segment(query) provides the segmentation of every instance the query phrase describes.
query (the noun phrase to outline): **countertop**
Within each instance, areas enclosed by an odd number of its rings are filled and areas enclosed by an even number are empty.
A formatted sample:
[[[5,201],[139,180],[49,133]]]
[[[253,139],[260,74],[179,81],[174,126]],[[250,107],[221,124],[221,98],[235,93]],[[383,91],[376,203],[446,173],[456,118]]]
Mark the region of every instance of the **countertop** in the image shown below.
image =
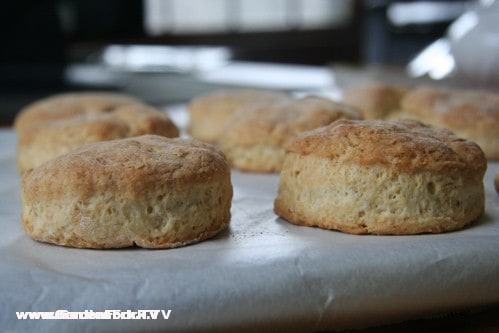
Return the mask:
[[[493,173],[499,170],[499,163],[489,163],[485,181],[487,199],[485,216],[463,230],[435,235],[389,236],[360,236],[313,228],[295,226],[276,216],[273,207],[279,176],[275,174],[251,174],[232,170],[232,181],[234,188],[231,227],[209,241],[171,250],[147,250],[136,248],[113,250],[90,250],[67,248],[33,241],[23,232],[20,217],[20,178],[16,170],[15,155],[16,136],[12,129],[1,129],[0,134],[0,220],[3,226],[0,242],[0,326],[4,332],[31,331],[71,331],[75,332],[104,331],[136,332],[141,331],[322,331],[350,329],[390,324],[421,318],[434,318],[413,323],[410,327],[439,323],[442,317],[460,321],[490,313],[489,307],[499,303],[499,197],[493,188]],[[121,311],[147,309],[171,311],[169,319],[143,320],[17,320],[16,311],[103,311],[112,309]],[[185,121],[185,108],[175,105],[167,110],[176,122]]]

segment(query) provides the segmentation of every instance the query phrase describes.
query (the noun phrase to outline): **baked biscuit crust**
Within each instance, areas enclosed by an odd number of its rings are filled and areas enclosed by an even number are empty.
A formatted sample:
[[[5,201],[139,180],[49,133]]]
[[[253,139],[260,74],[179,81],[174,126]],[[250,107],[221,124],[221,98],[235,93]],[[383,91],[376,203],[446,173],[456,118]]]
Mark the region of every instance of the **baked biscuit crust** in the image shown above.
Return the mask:
[[[230,180],[230,168],[223,155],[214,147],[195,140],[173,139],[152,135],[145,135],[140,137],[108,141],[85,146],[51,160],[34,169],[24,172],[22,180],[22,217],[24,228],[29,236],[36,240],[67,246],[83,248],[117,248],[135,245],[148,248],[168,248],[181,246],[206,239],[213,236],[228,226],[230,219],[230,210],[232,195],[232,186]]]
[[[275,213],[294,224],[333,229],[356,234],[401,234],[435,233],[459,229],[481,216],[484,211],[485,196],[483,185],[483,178],[487,165],[482,151],[475,143],[459,138],[448,131],[433,128],[414,121],[362,121],[340,120],[328,126],[304,134],[297,138],[288,146],[280,180],[278,195],[274,204]]]
[[[140,101],[130,96],[124,94],[103,92],[78,92],[74,93],[69,93],[59,94],[42,99],[31,104],[23,108],[16,117],[14,124],[15,131],[21,131],[28,127],[39,124],[46,121],[58,120],[84,114],[101,113],[111,111],[120,106],[131,104],[140,103]]]
[[[303,132],[327,125],[339,119],[361,119],[361,113],[355,108],[320,97],[310,96],[299,99],[289,99],[251,105],[238,111],[228,118],[220,135],[220,147],[227,157],[232,166],[241,170],[256,172],[277,172],[281,169],[285,151],[284,148],[294,137]]]
[[[19,139],[17,145],[17,156],[18,168],[20,172],[37,166],[53,158],[87,144],[103,141],[152,134],[161,135],[167,137],[178,137],[179,131],[170,119],[162,112],[152,107],[141,104],[124,104],[102,113],[90,113],[76,114],[70,117],[66,115],[59,120],[44,121],[18,132]]]
[[[379,83],[368,84],[356,86],[346,89],[343,95],[343,102],[347,104],[352,105],[360,109],[363,115],[364,119],[384,119],[389,118],[392,113],[399,112],[401,107],[401,101],[403,97],[409,90],[409,88]]]
[[[240,108],[251,104],[289,98],[286,94],[276,91],[252,89],[237,89],[235,90],[229,90],[219,91],[194,98],[188,105],[189,123],[187,131],[193,137],[206,142],[216,143],[222,127],[226,119],[233,113]]]
[[[415,119],[434,126],[446,128],[452,131],[458,135],[475,142],[481,147],[488,159],[493,160],[499,160],[499,94],[490,92],[475,90],[461,90],[439,89],[422,87],[414,89],[404,96],[401,103],[403,112],[396,116],[399,118],[408,118]]]

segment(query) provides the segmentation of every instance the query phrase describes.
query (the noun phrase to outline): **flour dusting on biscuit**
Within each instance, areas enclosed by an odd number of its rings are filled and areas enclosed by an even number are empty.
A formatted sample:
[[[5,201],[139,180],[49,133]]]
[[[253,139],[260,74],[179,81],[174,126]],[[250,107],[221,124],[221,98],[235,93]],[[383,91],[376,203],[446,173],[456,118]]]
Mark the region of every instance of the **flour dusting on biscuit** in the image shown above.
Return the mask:
[[[482,150],[474,143],[458,137],[449,131],[430,127],[415,121],[368,121],[340,120],[331,125],[303,134],[288,145],[274,208],[277,214],[292,223],[299,225],[314,226],[357,234],[401,234],[435,233],[459,229],[480,217],[484,211],[485,197],[483,179],[487,164]]]
[[[212,237],[229,225],[232,190],[229,165],[219,150],[213,146],[195,140],[171,139],[154,135],[146,135],[132,138],[100,142],[82,147],[60,156],[24,173],[22,179],[22,218],[25,231],[33,239],[60,245],[82,248],[121,248],[135,245],[148,248],[168,248],[182,246]]]

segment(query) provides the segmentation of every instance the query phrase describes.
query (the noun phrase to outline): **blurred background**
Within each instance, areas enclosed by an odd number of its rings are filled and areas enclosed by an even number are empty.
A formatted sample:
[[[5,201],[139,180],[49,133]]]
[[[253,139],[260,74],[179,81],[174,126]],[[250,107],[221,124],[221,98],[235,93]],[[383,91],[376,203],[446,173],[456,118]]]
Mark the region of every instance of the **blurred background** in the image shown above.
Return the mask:
[[[122,90],[138,95],[154,105],[185,101],[197,94],[219,87],[257,85],[288,89],[312,89],[328,82],[321,76],[325,67],[334,73],[354,76],[367,69],[378,68],[411,71],[412,75],[440,79],[452,77],[455,72],[455,59],[449,55],[453,37],[448,35],[451,24],[462,21],[453,33],[455,38],[460,38],[478,25],[468,13],[477,13],[478,7],[494,13],[490,8],[498,8],[494,0],[466,1],[301,0],[47,0],[3,1],[0,16],[0,124],[9,124],[19,109],[32,100],[54,93],[77,90]],[[497,65],[499,37],[489,32],[481,33],[490,52],[489,69]],[[266,79],[264,73],[286,74],[295,71],[296,76],[284,79],[288,85],[281,87],[272,85],[272,77]],[[490,80],[474,80],[469,80],[474,86],[496,89]],[[474,63],[481,63],[479,55],[488,53],[470,47],[475,53]],[[486,28],[497,33],[497,15]]]

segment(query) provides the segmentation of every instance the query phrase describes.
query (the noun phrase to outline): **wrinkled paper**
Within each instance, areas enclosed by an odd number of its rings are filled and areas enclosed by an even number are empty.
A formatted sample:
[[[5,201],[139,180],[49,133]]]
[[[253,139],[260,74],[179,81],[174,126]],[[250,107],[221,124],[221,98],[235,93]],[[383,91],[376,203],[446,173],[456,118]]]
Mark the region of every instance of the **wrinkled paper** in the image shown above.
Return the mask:
[[[177,249],[155,250],[132,248],[113,250],[91,250],[67,248],[33,241],[23,232],[21,220],[20,178],[16,170],[15,157],[16,136],[12,130],[3,128],[0,132],[0,219],[2,234],[0,242],[0,326],[3,332],[26,331],[69,331],[73,332],[104,331],[134,332],[139,331],[240,331],[271,327],[275,331],[303,330],[308,331],[364,327],[488,305],[499,302],[499,197],[493,189],[493,173],[499,170],[499,163],[489,163],[485,184],[487,194],[486,213],[480,220],[464,230],[436,235],[392,236],[362,236],[293,225],[277,217],[273,211],[273,201],[277,193],[278,175],[232,172],[234,195],[230,228],[212,239]],[[154,320],[17,320],[16,311],[103,311],[108,310],[135,311],[144,309],[171,310],[168,320],[160,316]]]

